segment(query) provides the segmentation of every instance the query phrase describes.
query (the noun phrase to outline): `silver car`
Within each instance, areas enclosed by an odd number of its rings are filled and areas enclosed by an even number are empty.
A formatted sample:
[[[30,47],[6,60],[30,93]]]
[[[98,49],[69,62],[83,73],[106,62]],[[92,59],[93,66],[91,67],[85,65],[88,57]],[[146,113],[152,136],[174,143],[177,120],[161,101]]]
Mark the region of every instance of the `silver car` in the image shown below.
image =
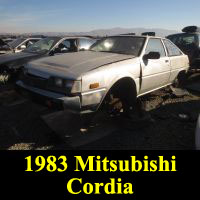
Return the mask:
[[[186,73],[189,67],[189,62],[188,58],[180,49],[167,39],[149,36],[140,36],[123,35],[119,36],[112,36],[104,38],[93,45],[89,51],[85,51],[69,54],[65,54],[41,59],[28,63],[21,78],[17,83],[18,88],[26,95],[37,96],[47,105],[69,110],[80,114],[93,112],[97,111],[100,107],[106,107],[109,111],[111,108],[123,110],[128,107],[132,109],[136,98],[151,92],[170,85]]]

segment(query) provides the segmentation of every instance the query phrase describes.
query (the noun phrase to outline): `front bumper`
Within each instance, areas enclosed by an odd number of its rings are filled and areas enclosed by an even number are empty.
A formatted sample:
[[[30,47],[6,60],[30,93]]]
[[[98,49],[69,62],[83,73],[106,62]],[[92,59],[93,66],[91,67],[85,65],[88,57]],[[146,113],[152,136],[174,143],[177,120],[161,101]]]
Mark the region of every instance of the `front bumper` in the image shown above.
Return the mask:
[[[81,104],[80,97],[78,96],[71,97],[65,96],[62,94],[60,94],[53,92],[45,90],[26,85],[21,81],[17,81],[16,84],[16,90],[24,96],[25,96],[32,99],[32,100],[49,107],[52,108],[54,108],[58,110],[68,110],[72,112],[79,113],[81,112]]]

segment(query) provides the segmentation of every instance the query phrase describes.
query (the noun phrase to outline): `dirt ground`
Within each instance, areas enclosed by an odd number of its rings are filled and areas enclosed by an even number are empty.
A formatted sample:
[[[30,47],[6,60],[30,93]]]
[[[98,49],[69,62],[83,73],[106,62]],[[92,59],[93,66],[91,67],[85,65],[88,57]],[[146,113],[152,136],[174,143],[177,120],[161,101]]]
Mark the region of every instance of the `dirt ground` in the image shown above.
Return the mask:
[[[21,97],[13,90],[11,85],[0,85],[0,149],[17,150],[29,150],[66,149],[131,149],[135,150],[139,149],[146,150],[154,149],[161,150],[165,149],[170,150],[191,150],[195,148],[195,131],[197,119],[200,112],[200,93],[191,90],[183,92],[184,94],[175,95],[169,87],[158,91],[148,95],[143,98],[146,103],[146,112],[151,115],[151,120],[139,120],[131,121],[120,117],[112,117],[100,121],[85,132],[77,131],[79,120],[74,119],[69,121],[64,128],[64,133],[61,138],[57,131],[45,122],[44,117],[50,111],[45,107],[35,104],[29,100]],[[200,80],[198,76],[195,81]]]

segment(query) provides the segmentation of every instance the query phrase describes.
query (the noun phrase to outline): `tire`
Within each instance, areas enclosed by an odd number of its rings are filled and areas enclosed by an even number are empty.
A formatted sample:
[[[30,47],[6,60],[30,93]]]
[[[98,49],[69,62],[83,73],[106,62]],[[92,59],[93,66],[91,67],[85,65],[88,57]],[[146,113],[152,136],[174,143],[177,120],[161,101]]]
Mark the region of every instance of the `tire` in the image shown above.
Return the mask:
[[[136,99],[135,95],[129,95],[131,94],[131,90],[129,90],[130,88],[123,89],[121,88],[117,88],[119,89],[110,92],[105,99],[103,104],[101,107],[101,109],[105,112],[103,113],[108,113],[108,115],[113,116],[118,116],[122,114],[125,115],[129,115],[132,111],[133,113],[133,108],[135,107],[136,103]]]
[[[179,74],[173,83],[173,86],[177,88],[181,88],[182,87],[186,84],[187,78],[188,77],[185,71],[184,72],[180,72]]]

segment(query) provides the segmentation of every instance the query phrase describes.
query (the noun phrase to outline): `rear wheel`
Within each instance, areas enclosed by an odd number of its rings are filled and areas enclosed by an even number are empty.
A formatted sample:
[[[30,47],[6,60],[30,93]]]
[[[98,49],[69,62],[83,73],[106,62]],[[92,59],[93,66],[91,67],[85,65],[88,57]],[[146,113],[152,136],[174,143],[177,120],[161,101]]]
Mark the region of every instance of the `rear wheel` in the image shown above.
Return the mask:
[[[173,83],[173,86],[179,88],[184,86],[187,80],[187,76],[188,77],[185,71],[182,72],[181,71]]]

